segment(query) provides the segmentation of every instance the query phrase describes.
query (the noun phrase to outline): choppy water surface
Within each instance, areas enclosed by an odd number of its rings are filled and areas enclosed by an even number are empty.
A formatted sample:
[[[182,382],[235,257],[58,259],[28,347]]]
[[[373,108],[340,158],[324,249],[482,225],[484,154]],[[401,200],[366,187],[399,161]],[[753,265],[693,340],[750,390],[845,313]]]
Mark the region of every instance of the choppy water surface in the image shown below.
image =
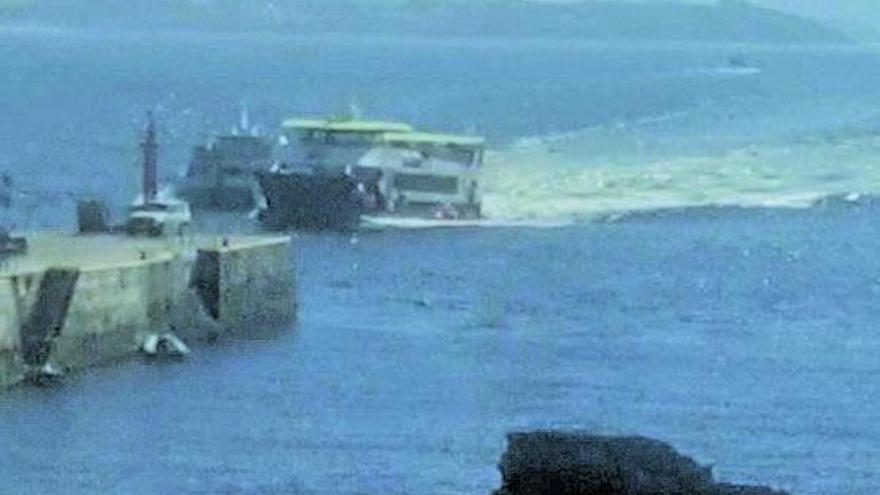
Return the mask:
[[[571,224],[564,228],[506,228],[300,236],[296,239],[301,307],[299,324],[274,336],[203,347],[186,363],[133,363],[76,375],[59,388],[17,390],[0,397],[0,493],[486,493],[499,483],[495,467],[508,429],[558,426],[656,436],[709,464],[727,481],[769,483],[804,494],[875,493],[880,489],[880,431],[876,415],[880,279],[877,138],[880,58],[869,49],[772,49],[764,47],[616,46],[487,41],[365,40],[173,33],[155,36],[32,29],[0,31],[0,157],[24,190],[13,219],[22,227],[68,226],[71,218],[69,193],[100,193],[119,205],[132,197],[137,174],[135,136],[144,109],[160,105],[165,173],[177,172],[200,135],[235,124],[239,103],[247,101],[256,120],[271,126],[286,115],[344,109],[353,98],[371,115],[406,119],[422,126],[489,134],[495,148],[486,171],[486,208],[495,219]],[[761,72],[732,73],[721,66],[731,53],[744,53]],[[228,224],[226,219],[202,219],[212,229]]]
[[[486,493],[499,482],[494,467],[507,430],[520,427],[572,426],[613,433],[642,433],[666,440],[715,467],[724,480],[769,483],[804,493],[874,493],[880,484],[876,471],[880,433],[875,415],[879,347],[874,334],[879,290],[877,207],[826,207],[814,212],[700,211],[567,229],[410,232],[360,236],[356,243],[345,237],[302,237],[297,240],[302,301],[301,322],[274,340],[237,341],[200,349],[189,362],[169,365],[129,364],[72,378],[61,389],[19,390],[0,398],[0,434],[5,450],[0,472],[3,486],[54,493],[219,493]]]

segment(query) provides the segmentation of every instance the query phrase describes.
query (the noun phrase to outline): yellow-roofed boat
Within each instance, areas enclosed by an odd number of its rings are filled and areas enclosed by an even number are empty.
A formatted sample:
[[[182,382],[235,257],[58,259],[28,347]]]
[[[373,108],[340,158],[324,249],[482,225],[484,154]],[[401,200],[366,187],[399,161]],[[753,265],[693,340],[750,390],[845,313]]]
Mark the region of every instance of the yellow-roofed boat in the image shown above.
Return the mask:
[[[286,142],[283,165],[258,174],[264,204],[259,218],[268,226],[274,228],[310,228],[353,229],[361,225],[394,224],[389,219],[441,220],[446,223],[480,218],[481,208],[478,173],[483,159],[485,139],[475,136],[422,132],[405,123],[348,118],[332,119],[291,119],[283,122],[282,127]]]

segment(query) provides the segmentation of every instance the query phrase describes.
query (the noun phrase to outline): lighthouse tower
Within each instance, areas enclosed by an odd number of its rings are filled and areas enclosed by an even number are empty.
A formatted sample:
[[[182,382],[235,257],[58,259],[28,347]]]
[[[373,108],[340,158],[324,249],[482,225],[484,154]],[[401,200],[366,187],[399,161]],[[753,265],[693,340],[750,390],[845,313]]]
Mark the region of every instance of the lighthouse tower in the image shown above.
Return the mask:
[[[140,144],[143,154],[143,167],[142,190],[143,204],[149,204],[155,201],[158,193],[158,145],[156,139],[156,134],[155,123],[152,112],[148,112],[148,121],[144,138]]]

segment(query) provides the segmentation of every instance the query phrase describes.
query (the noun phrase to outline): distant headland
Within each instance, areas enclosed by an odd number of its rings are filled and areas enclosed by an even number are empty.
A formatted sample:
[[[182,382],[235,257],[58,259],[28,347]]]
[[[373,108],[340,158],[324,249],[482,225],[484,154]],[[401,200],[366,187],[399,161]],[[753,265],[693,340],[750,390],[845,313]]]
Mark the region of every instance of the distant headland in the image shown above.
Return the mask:
[[[269,30],[300,34],[323,34],[332,33],[418,36],[563,38],[603,41],[676,41],[795,44],[800,43],[845,43],[848,38],[837,30],[816,21],[770,9],[754,6],[742,0],[720,0],[716,5],[699,5],[676,2],[646,2],[534,0],[276,0],[260,2],[249,0],[131,0],[124,2],[109,0],[80,0],[74,4],[66,0],[0,0],[0,18],[74,25],[158,28],[236,30]]]

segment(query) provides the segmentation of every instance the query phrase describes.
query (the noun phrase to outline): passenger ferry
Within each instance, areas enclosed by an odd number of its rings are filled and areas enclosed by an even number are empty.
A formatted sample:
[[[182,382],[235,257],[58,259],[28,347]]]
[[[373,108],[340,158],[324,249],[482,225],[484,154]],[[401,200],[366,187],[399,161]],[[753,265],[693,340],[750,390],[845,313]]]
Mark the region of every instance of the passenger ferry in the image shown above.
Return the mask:
[[[393,226],[395,219],[412,219],[449,221],[479,218],[481,208],[477,173],[482,163],[485,141],[478,137],[418,132],[406,123],[343,118],[339,119],[295,119],[284,122],[283,129],[287,147],[283,164],[257,175],[263,198],[258,217],[268,228],[347,229],[359,228],[362,224]]]
[[[365,224],[393,226],[403,219],[413,219],[447,221],[452,220],[473,220],[481,217],[481,202],[478,174],[482,164],[486,140],[480,137],[419,132],[404,133],[385,133],[379,137],[377,145],[360,160],[354,174],[367,196],[367,202],[363,219]]]

